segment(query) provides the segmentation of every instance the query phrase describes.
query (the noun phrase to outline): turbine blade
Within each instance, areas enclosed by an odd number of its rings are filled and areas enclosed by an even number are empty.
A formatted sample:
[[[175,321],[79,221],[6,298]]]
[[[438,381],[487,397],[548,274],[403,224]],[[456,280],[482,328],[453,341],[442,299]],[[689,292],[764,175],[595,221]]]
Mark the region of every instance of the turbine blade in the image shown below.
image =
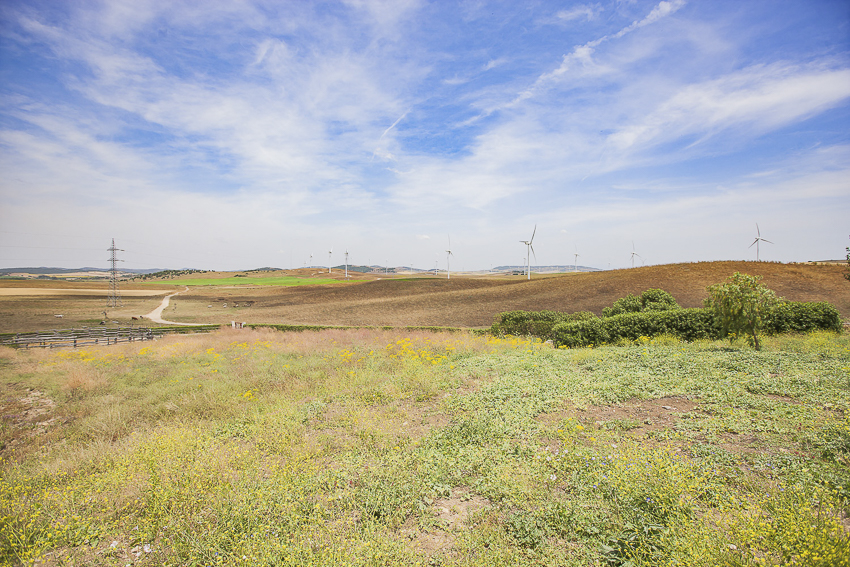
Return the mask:
[[[531,238],[529,242],[533,242],[533,239],[536,234],[536,224],[535,224],[533,233]]]
[[[757,243],[759,239],[755,239],[757,240],[754,240],[748,248],[750,248]]]
[[[760,238],[760,232],[759,228],[758,223],[756,223],[757,229],[757,234]]]
[[[774,243],[770,241],[765,239],[759,239],[761,240],[768,243]]]
[[[529,245],[531,251],[533,256],[536,262],[536,254],[533,248],[533,246]]]

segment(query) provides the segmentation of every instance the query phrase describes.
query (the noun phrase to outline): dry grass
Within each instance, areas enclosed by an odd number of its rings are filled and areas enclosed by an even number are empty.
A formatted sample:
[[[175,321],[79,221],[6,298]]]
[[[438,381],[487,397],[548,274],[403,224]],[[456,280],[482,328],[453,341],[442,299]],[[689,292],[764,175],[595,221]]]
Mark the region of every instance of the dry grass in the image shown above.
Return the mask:
[[[353,286],[246,289],[239,288],[195,289],[178,297],[177,307],[167,309],[166,317],[179,321],[228,323],[232,320],[272,324],[364,325],[486,327],[498,313],[511,310],[531,310],[590,311],[600,314],[603,308],[629,293],[637,294],[649,288],[660,288],[670,292],[683,307],[700,307],[706,296],[705,288],[724,279],[737,271],[764,277],[764,283],[786,299],[800,301],[828,301],[834,304],[845,318],[850,317],[850,284],[843,278],[844,266],[737,262],[706,262],[645,267],[633,269],[541,277],[529,281],[519,278],[454,278],[450,280],[430,278],[384,279]]]
[[[841,265],[822,265],[743,262],[705,262],[654,266],[633,269],[534,277],[531,281],[518,277],[456,277],[450,280],[430,277],[384,277],[379,274],[353,274],[360,284],[284,287],[254,286],[196,287],[175,297],[163,314],[163,319],[184,322],[228,324],[232,321],[267,324],[295,324],[487,327],[498,313],[513,310],[591,311],[597,313],[628,293],[637,294],[649,288],[660,288],[671,293],[684,308],[702,306],[708,285],[722,281],[736,271],[763,276],[766,285],[788,300],[805,301],[829,301],[838,308],[843,317],[850,318],[850,284],[843,278],[846,268]],[[0,332],[23,331],[97,324],[103,310],[103,298],[0,298]],[[128,325],[131,317],[149,312],[159,303],[159,298],[125,298],[125,308],[110,311],[110,317]],[[303,277],[328,278],[327,272],[296,270],[285,274]],[[65,314],[64,319],[54,319],[55,312]],[[221,277],[227,274],[213,273],[207,277]]]

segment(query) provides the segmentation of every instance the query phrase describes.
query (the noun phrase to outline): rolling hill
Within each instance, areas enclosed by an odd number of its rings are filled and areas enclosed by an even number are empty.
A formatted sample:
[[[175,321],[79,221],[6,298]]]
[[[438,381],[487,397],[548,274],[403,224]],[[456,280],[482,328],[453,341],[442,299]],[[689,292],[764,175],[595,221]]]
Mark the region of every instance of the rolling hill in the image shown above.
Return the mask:
[[[662,265],[611,271],[573,273],[538,277],[529,281],[523,278],[385,278],[354,285],[336,285],[257,289],[231,288],[193,289],[181,298],[180,320],[200,322],[220,322],[221,313],[207,306],[219,301],[250,306],[228,314],[253,323],[315,324],[328,325],[411,325],[481,327],[489,326],[497,313],[512,310],[528,310],[591,311],[600,315],[602,309],[628,293],[637,294],[649,288],[660,288],[671,293],[682,307],[700,307],[706,295],[705,287],[720,282],[736,271],[764,277],[763,282],[780,296],[794,301],[829,301],[837,307],[845,319],[850,318],[850,282],[843,277],[847,267],[834,264],[789,264],[726,261]]]

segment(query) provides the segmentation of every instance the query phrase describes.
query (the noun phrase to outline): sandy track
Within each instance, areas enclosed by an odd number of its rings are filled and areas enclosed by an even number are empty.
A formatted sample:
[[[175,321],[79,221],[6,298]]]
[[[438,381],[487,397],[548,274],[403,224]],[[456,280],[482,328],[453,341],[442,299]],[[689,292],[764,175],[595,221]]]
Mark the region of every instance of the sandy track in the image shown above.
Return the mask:
[[[190,326],[198,325],[193,323],[187,323],[168,321],[161,318],[162,312],[170,304],[170,298],[179,294],[180,293],[189,291],[189,287],[186,287],[181,291],[174,292],[164,297],[160,305],[155,309],[143,317],[152,321],[162,324]]]

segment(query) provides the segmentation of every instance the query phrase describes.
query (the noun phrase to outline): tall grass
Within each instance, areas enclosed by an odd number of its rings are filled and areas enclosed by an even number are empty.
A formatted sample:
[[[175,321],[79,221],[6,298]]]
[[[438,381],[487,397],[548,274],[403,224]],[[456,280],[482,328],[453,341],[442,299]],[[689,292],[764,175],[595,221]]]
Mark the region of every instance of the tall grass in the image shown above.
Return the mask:
[[[563,351],[537,342],[453,334],[361,330],[290,333],[228,330],[211,334],[169,337],[155,342],[76,351],[0,351],[0,376],[5,402],[0,439],[0,560],[9,564],[166,565],[591,565],[848,565],[850,540],[840,520],[850,500],[850,342],[846,335],[822,334],[770,338],[761,352],[709,342],[686,344],[667,338],[627,346]],[[632,413],[642,401],[658,399],[668,408],[649,425]],[[688,412],[672,409],[684,397],[698,405]],[[602,411],[612,406],[628,416],[612,421]]]

